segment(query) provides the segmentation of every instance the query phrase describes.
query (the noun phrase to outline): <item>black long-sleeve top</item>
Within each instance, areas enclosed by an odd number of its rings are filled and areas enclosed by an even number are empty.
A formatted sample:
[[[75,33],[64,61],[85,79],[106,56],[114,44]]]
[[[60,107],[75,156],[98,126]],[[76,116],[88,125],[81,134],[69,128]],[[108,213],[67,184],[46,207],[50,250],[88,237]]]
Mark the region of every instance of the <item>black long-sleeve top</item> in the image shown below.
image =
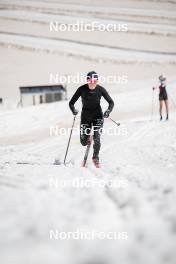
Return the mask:
[[[95,89],[89,89],[88,83],[78,88],[77,90],[71,99],[69,103],[70,108],[72,111],[72,113],[75,109],[74,105],[79,98],[80,96],[82,100],[82,119],[87,120],[98,118],[102,118],[103,116],[101,107],[100,103],[102,95],[109,104],[108,108],[110,111],[111,112],[114,106],[114,103],[112,99],[104,87],[97,85]]]

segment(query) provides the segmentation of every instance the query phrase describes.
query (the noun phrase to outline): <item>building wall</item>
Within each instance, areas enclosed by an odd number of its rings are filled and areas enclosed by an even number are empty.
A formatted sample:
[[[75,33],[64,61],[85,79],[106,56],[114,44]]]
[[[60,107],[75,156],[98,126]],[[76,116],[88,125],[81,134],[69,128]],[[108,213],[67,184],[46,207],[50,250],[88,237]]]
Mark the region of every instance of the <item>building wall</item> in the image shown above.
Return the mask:
[[[39,94],[23,95],[23,105],[25,106],[29,105],[33,105],[35,102],[35,106],[36,105],[44,103],[48,103],[64,100],[66,100],[66,93],[61,91],[62,92],[57,93],[53,93]]]

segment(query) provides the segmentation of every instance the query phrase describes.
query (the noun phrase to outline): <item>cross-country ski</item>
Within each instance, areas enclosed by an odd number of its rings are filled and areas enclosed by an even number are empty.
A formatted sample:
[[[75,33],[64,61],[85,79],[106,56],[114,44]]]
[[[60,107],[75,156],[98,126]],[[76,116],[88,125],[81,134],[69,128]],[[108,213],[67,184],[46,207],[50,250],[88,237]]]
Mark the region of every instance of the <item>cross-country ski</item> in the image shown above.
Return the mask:
[[[88,140],[86,149],[83,161],[82,166],[82,167],[86,167],[86,165],[87,161],[91,146],[93,138],[93,137],[91,134]]]

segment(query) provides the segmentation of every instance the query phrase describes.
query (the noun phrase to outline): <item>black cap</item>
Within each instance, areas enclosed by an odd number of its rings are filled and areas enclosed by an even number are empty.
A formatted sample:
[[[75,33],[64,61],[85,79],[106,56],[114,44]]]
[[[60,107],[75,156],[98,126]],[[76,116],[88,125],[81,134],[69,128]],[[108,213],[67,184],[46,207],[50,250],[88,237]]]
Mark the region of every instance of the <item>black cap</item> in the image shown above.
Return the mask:
[[[94,71],[92,71],[88,73],[87,76],[87,80],[94,79],[98,80],[98,74]]]
[[[165,81],[166,79],[167,78],[162,75],[160,75],[159,78],[160,81]]]

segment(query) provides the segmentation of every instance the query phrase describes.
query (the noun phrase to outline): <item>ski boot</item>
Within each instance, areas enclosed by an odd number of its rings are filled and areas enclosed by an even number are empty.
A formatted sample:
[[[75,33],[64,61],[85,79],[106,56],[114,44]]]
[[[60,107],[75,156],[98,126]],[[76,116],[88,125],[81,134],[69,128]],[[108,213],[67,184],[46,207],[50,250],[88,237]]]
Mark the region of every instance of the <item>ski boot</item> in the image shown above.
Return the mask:
[[[99,157],[95,156],[93,156],[92,160],[96,168],[101,168],[100,162],[99,161]]]
[[[166,121],[170,120],[169,119],[168,113],[166,116]]]

